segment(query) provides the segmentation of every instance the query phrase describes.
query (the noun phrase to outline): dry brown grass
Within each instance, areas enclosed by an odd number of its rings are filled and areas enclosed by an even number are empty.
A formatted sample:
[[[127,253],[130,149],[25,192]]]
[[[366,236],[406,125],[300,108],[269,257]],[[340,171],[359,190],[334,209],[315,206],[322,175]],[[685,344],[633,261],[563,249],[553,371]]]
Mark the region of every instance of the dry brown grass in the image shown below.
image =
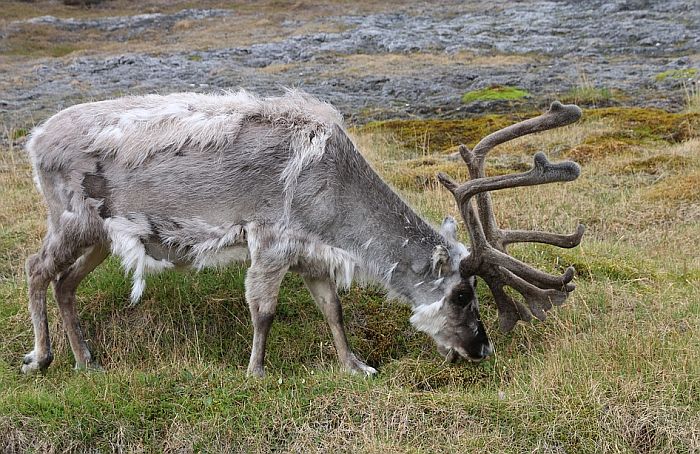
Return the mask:
[[[531,166],[531,157],[537,150],[544,150],[553,158],[573,158],[582,163],[584,177],[571,184],[499,191],[494,197],[499,219],[504,227],[557,230],[573,228],[579,220],[588,226],[588,238],[624,238],[624,243],[658,256],[679,248],[677,259],[667,263],[671,269],[680,264],[699,264],[700,260],[695,252],[700,249],[700,237],[694,229],[700,221],[699,195],[700,142],[694,137],[672,145],[664,139],[675,140],[662,123],[655,123],[654,116],[642,116],[642,121],[606,115],[605,110],[602,114],[595,111],[578,124],[509,142],[495,149],[487,162],[487,169],[496,174],[523,169],[526,163]],[[358,138],[361,149],[368,150],[370,161],[398,187],[411,190],[407,197],[425,212],[438,216],[446,212],[457,214],[452,197],[434,180],[433,171],[445,171],[459,179],[465,180],[465,168],[445,160],[444,155],[425,154],[425,148],[417,144],[405,152],[408,159],[402,163],[394,145],[376,142],[373,135]],[[636,139],[615,140],[610,137],[630,136],[631,126],[645,132]],[[674,225],[674,235],[666,232],[670,225]],[[659,136],[654,136],[649,130],[658,131]],[[595,154],[589,144],[595,144]],[[423,161],[426,166],[414,166]]]
[[[92,346],[108,373],[82,374],[72,372],[70,354],[54,303],[48,314],[57,359],[45,376],[21,378],[16,369],[31,340],[22,272],[23,258],[36,249],[44,229],[42,204],[32,184],[30,170],[21,148],[22,132],[6,132],[20,143],[0,149],[0,406],[0,447],[6,451],[30,448],[40,452],[87,451],[330,452],[695,452],[700,450],[700,412],[699,313],[700,275],[700,200],[671,191],[666,198],[649,197],[649,193],[675,181],[684,188],[700,168],[700,139],[692,138],[675,143],[660,137],[639,139],[629,154],[604,153],[584,163],[582,177],[573,183],[500,191],[494,195],[497,217],[502,226],[567,231],[581,219],[589,228],[580,248],[562,251],[540,246],[513,246],[513,255],[553,271],[572,263],[579,273],[576,290],[567,305],[552,313],[546,322],[519,326],[509,335],[498,334],[489,294],[480,288],[484,320],[496,345],[496,358],[481,364],[444,365],[427,339],[408,326],[409,309],[389,301],[372,289],[353,289],[342,297],[351,341],[360,354],[382,368],[375,381],[345,376],[338,371],[328,329],[297,278],[286,279],[268,355],[270,377],[256,382],[243,376],[251,333],[242,286],[244,270],[205,271],[196,275],[166,274],[150,279],[145,299],[135,310],[124,309],[130,286],[118,264],[111,260],[89,277],[79,292],[80,316]],[[442,169],[462,180],[467,167],[417,144],[411,148],[375,128],[352,131],[359,148],[389,182],[407,181],[401,195],[434,223],[447,213],[458,216],[453,197],[428,175]],[[556,160],[587,141],[624,132],[615,118],[595,116],[563,129],[520,139],[494,150],[487,167],[517,171],[540,149]]]
[[[31,168],[22,149],[15,145],[0,152],[0,222],[0,282],[22,278],[24,260],[40,242],[44,232],[43,219],[43,205],[40,197],[34,189],[31,176]]]
[[[452,54],[442,53],[438,54],[422,52],[407,54],[385,54],[373,55],[357,54],[339,57],[339,70],[341,74],[349,76],[374,76],[409,75],[432,70],[437,66],[460,64],[474,66],[497,67],[526,64],[534,61],[532,57],[516,55],[495,55],[485,56],[463,51]]]
[[[320,5],[316,2],[302,0],[291,2],[283,2],[276,0],[242,0],[233,1],[221,0],[147,0],[136,2],[129,0],[107,0],[88,7],[68,6],[59,1],[49,0],[35,0],[31,1],[15,0],[4,0],[3,5],[3,19],[7,21],[25,19],[38,16],[49,15],[65,18],[72,17],[87,18],[152,13],[170,13],[189,8],[209,9],[214,8],[232,9],[243,14],[279,14],[292,12],[296,15],[307,14],[317,17],[323,15],[329,15],[341,8],[351,13],[365,13],[381,11],[391,8],[401,7],[399,3],[365,0],[351,3],[339,1],[335,2],[326,2]]]

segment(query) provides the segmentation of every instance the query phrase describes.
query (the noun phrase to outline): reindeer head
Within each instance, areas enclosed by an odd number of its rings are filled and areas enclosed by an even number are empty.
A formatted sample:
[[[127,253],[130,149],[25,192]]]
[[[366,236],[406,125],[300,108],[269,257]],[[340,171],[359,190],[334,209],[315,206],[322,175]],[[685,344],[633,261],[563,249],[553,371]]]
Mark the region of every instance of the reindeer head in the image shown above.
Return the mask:
[[[571,181],[579,177],[580,169],[572,160],[552,165],[541,151],[534,156],[534,168],[527,172],[486,178],[484,167],[486,154],[497,145],[521,136],[570,124],[580,119],[581,111],[576,105],[563,105],[555,101],[545,114],[502,129],[481,140],[473,150],[460,146],[460,154],[468,166],[471,180],[460,185],[441,172],[437,178],[454,196],[469,232],[471,247],[469,254],[461,259],[459,265],[459,279],[442,300],[419,309],[411,320],[417,328],[429,333],[435,340],[439,349],[449,361],[454,361],[458,356],[472,360],[480,360],[490,355],[492,348],[479,317],[475,288],[475,276],[481,277],[491,290],[498,310],[500,330],[509,332],[519,320],[530,321],[533,315],[540,320],[546,319],[546,311],[553,306],[561,305],[575,287],[573,283],[574,270],[571,266],[560,276],[551,275],[538,270],[508,255],[505,248],[509,244],[519,242],[539,242],[567,248],[578,246],[584,232],[584,225],[579,225],[576,232],[570,235],[563,235],[537,231],[505,230],[498,228],[493,212],[489,191],[506,188]],[[524,302],[514,299],[505,292],[506,285],[523,295]],[[475,195],[477,204],[476,210],[471,201]]]

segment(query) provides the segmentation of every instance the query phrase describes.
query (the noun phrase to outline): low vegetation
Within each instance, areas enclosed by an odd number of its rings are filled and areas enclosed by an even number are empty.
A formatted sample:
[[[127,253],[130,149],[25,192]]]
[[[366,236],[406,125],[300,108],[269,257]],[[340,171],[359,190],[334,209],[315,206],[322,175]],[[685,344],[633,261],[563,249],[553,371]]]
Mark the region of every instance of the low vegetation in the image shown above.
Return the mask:
[[[496,345],[496,357],[481,364],[444,365],[428,338],[409,327],[409,310],[373,289],[354,288],[342,295],[352,347],[381,373],[374,379],[348,376],[338,371],[329,331],[299,279],[290,275],[282,285],[281,302],[268,349],[268,377],[258,381],[244,377],[252,332],[243,292],[244,268],[164,274],[151,278],[142,303],[128,310],[129,281],[112,258],[86,280],[78,293],[81,321],[105,373],[76,373],[55,305],[50,304],[50,325],[57,358],[46,374],[26,377],[19,374],[20,360],[32,344],[22,260],[39,246],[44,229],[42,204],[32,185],[30,167],[21,149],[24,133],[10,132],[0,152],[0,360],[0,451],[72,451],[293,451],[436,452],[440,451],[539,452],[697,452],[700,448],[700,299],[700,210],[700,131],[697,113],[670,114],[656,109],[587,109],[580,124],[534,136],[525,137],[496,149],[487,166],[494,173],[526,169],[534,151],[543,150],[554,160],[570,156],[583,162],[582,178],[570,184],[501,191],[493,197],[502,226],[568,231],[580,220],[589,228],[581,246],[571,251],[529,244],[511,248],[516,256],[553,272],[572,263],[578,272],[577,289],[565,306],[553,312],[547,321],[520,325],[509,335],[498,334],[490,293],[480,285],[483,317]],[[486,116],[466,120],[383,122],[352,130],[357,143],[378,171],[430,220],[437,223],[446,213],[457,214],[453,198],[434,181],[433,174],[441,169],[460,179],[466,177],[464,164],[451,158],[452,147],[463,141],[473,146],[477,138],[519,117]]]
[[[392,120],[371,122],[361,128],[361,132],[376,133],[387,136],[392,145],[388,147],[389,152],[396,147],[396,154],[388,156],[390,158],[411,156],[416,157],[438,153],[454,151],[460,144],[475,145],[479,140],[490,132],[497,130],[519,120],[519,116],[493,115],[487,115],[466,120]]]
[[[491,87],[468,92],[463,94],[461,99],[464,104],[479,101],[518,100],[529,96],[530,94],[525,90],[520,88],[507,86],[495,86]]]
[[[681,69],[673,69],[661,72],[654,77],[657,82],[661,82],[667,79],[683,80],[684,79],[686,80],[695,78],[698,74],[698,70],[695,68],[685,68]]]
[[[684,82],[683,86],[685,98],[685,111],[692,113],[700,113],[700,80],[692,80],[694,81]]]
[[[578,86],[571,89],[560,96],[561,101],[565,103],[572,103],[583,106],[590,107],[596,107],[604,105],[613,99],[613,95],[612,91],[606,88],[599,88],[591,86]]]
[[[350,345],[380,374],[371,380],[339,372],[329,331],[299,278],[289,275],[282,285],[278,314],[269,342],[266,379],[252,380],[244,377],[253,335],[243,289],[245,267],[163,274],[149,278],[146,294],[138,307],[127,309],[130,282],[116,260],[108,259],[77,291],[81,321],[89,343],[105,372],[76,372],[55,304],[49,296],[49,315],[55,361],[44,375],[21,376],[20,362],[33,343],[23,271],[24,259],[38,248],[45,230],[44,207],[33,185],[30,166],[22,150],[30,125],[18,117],[0,128],[0,334],[0,452],[459,452],[700,452],[700,100],[696,69],[685,67],[650,76],[649,82],[677,86],[686,101],[676,114],[657,109],[612,107],[626,94],[596,85],[581,72],[576,88],[559,92],[559,99],[585,106],[584,120],[572,126],[520,139],[495,149],[486,168],[491,175],[528,170],[535,151],[544,150],[553,161],[572,158],[583,165],[582,178],[569,184],[500,191],[493,198],[501,226],[570,232],[580,220],[588,229],[581,246],[568,251],[536,244],[511,247],[516,257],[552,272],[574,265],[577,288],[565,305],[551,313],[547,321],[520,325],[508,335],[499,333],[491,294],[479,284],[483,318],[497,349],[494,358],[480,364],[444,364],[429,339],[409,326],[410,308],[389,300],[375,288],[353,288],[342,295]],[[66,6],[91,0],[41,1],[3,0],[0,26],[13,29],[0,43],[0,70],[7,74],[6,86],[25,84],[18,62],[35,71],[43,58],[69,59],[89,54],[185,52],[191,62],[202,61],[201,51],[250,45],[302,34],[343,31],[347,24],[326,19],[339,13],[336,2],[231,2],[220,0],[111,0],[92,5]],[[459,218],[453,197],[434,180],[439,170],[463,181],[468,172],[454,152],[461,142],[473,147],[486,134],[535,114],[536,97],[518,87],[497,86],[453,96],[466,104],[494,100],[513,113],[454,120],[420,119],[374,122],[350,130],[358,145],[380,174],[428,219],[437,224],[447,213]],[[539,56],[419,52],[331,56],[340,63],[325,70],[355,77],[411,75],[448,63],[494,67],[538,62]],[[92,29],[72,32],[47,25],[11,22],[42,15],[82,18],[179,11],[184,8],[231,8],[230,20],[180,20],[167,32],[149,30],[135,36]],[[391,9],[385,2],[344,2],[343,14],[358,15]],[[272,64],[261,71],[302,73],[307,63]],[[373,112],[343,112],[363,118],[386,118]],[[49,114],[37,104],[36,120]]]

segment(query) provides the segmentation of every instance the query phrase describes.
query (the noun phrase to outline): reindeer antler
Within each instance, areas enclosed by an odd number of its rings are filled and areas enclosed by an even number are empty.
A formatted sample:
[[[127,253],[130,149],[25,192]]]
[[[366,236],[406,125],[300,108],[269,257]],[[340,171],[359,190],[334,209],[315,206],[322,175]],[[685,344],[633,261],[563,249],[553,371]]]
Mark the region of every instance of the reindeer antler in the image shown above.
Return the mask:
[[[508,255],[505,248],[508,244],[518,242],[538,242],[569,248],[579,245],[585,229],[583,225],[579,225],[575,233],[567,235],[536,231],[512,230],[501,230],[496,223],[489,191],[507,188],[576,180],[580,173],[579,165],[571,161],[553,164],[539,151],[534,157],[534,167],[528,172],[486,178],[484,167],[486,154],[494,147],[507,141],[529,134],[568,125],[578,120],[582,114],[581,109],[574,105],[564,105],[554,101],[548,111],[542,115],[510,126],[489,135],[480,141],[472,151],[462,145],[459,150],[469,169],[471,180],[460,185],[441,172],[437,178],[454,195],[468,229],[471,240],[471,254],[460,263],[460,271],[463,276],[478,275],[485,280],[494,297],[499,314],[499,325],[502,331],[510,331],[519,320],[530,321],[533,315],[543,321],[546,317],[546,311],[554,305],[561,305],[575,286],[571,282],[575,271],[571,266],[560,276],[551,275],[538,270]],[[505,285],[512,288],[523,296],[527,306],[509,296],[504,289]],[[471,202],[474,195],[477,199],[478,215]]]

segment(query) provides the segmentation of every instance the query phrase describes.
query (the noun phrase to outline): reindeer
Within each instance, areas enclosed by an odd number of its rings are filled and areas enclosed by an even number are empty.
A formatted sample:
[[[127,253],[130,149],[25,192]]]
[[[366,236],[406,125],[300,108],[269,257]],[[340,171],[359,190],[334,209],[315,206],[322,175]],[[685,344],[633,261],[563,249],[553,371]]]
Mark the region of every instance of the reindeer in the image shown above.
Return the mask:
[[[481,361],[494,351],[480,318],[474,280],[481,275],[494,294],[502,330],[511,330],[518,320],[543,319],[550,306],[561,304],[574,288],[572,267],[559,277],[543,273],[505,254],[507,243],[534,241],[572,248],[580,242],[583,226],[573,235],[501,230],[496,226],[488,190],[573,180],[580,174],[576,163],[550,164],[541,152],[535,156],[535,167],[527,173],[485,178],[484,159],[491,147],[520,136],[572,123],[581,116],[580,108],[554,103],[547,113],[489,135],[472,150],[459,148],[473,178],[461,186],[445,175],[439,175],[440,182],[455,195],[471,239],[471,249],[457,241],[456,221],[448,216],[437,231],[405,204],[370,167],[344,131],[341,116],[333,107],[299,91],[290,91],[279,97],[263,98],[242,91],[217,95],[188,93],[131,97],[83,104],[64,109],[33,130],[27,145],[36,184],[48,207],[47,232],[40,250],[26,261],[30,312],[35,338],[34,349],[24,357],[23,373],[46,369],[52,360],[46,309],[47,286],[51,284],[78,369],[97,367],[83,336],[75,306],[76,287],[111,253],[119,257],[133,279],[131,305],[137,304],[144,290],[146,274],[182,266],[204,267],[249,262],[244,288],[254,330],[248,375],[263,376],[266,340],[275,314],[280,283],[288,270],[299,274],[328,323],[343,370],[372,376],[377,371],[360,360],[348,347],[338,292],[355,281],[380,283],[391,295],[412,305],[411,324],[431,336],[447,360]],[[503,291],[508,285],[522,294],[526,303],[514,300]],[[470,201],[476,195],[478,208]]]

